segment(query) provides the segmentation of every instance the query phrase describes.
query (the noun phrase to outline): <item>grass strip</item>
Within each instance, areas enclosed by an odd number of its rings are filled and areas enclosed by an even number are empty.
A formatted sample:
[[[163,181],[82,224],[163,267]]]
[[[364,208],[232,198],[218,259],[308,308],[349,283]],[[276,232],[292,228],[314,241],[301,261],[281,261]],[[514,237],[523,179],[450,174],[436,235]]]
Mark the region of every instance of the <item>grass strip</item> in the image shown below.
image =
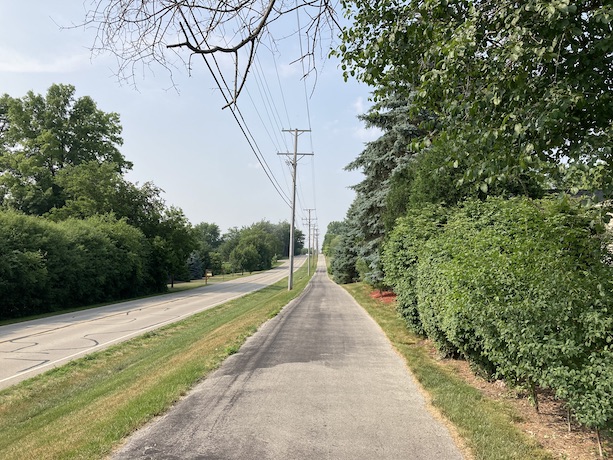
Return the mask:
[[[163,413],[201,379],[218,367],[227,356],[236,352],[247,338],[255,332],[260,325],[277,314],[288,302],[299,295],[308,282],[306,265],[295,273],[294,289],[287,292],[287,279],[256,292],[104,350],[74,361],[11,387],[0,392],[0,459],[82,459],[103,458],[123,439],[155,416]]]
[[[393,344],[406,360],[408,366],[424,389],[431,397],[431,402],[455,427],[476,460],[550,460],[552,456],[518,429],[513,423],[519,416],[506,404],[485,398],[479,391],[439,364],[431,356],[422,339],[411,333],[396,310],[395,303],[386,303],[370,296],[371,288],[361,282],[343,286],[380,326]]]

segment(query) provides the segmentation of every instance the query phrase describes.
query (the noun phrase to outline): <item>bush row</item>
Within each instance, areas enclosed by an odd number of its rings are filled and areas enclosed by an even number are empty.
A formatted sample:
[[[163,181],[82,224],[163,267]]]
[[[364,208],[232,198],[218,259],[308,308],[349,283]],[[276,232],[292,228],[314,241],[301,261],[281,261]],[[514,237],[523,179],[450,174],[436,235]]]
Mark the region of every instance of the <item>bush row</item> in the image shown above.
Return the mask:
[[[166,274],[155,273],[155,249],[139,230],[120,220],[109,217],[94,217],[83,220],[71,219],[57,223],[38,217],[28,216],[12,211],[0,212],[0,317],[5,318],[118,299],[159,290],[160,285],[165,286]],[[160,276],[164,277],[160,284]]]
[[[566,200],[492,199],[485,201],[469,201],[457,208],[444,211],[434,205],[411,210],[407,216],[399,220],[386,245],[383,258],[387,281],[398,295],[399,307],[410,328],[431,338],[444,354],[462,356],[497,378],[528,388],[534,396],[536,387],[552,389],[559,398],[564,399],[580,424],[594,428],[609,426],[613,421],[613,275],[603,226],[597,210],[589,210]]]

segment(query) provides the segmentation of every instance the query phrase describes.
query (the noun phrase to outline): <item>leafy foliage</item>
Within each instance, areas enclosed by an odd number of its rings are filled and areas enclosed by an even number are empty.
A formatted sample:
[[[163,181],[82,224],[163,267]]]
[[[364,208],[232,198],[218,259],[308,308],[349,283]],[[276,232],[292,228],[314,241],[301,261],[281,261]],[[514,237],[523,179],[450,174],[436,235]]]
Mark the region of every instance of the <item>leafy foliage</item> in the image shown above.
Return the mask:
[[[245,243],[241,243],[235,248],[233,250],[230,255],[230,262],[234,268],[242,272],[247,271],[251,273],[258,268],[262,261],[257,249],[253,244]]]
[[[612,267],[607,263],[608,254],[599,212],[579,207],[569,201],[490,198],[486,202],[468,201],[451,213],[442,229],[433,230],[441,224],[440,214],[430,211],[416,212],[401,220],[386,248],[386,269],[412,324],[420,324],[445,354],[459,353],[485,370],[510,382],[532,389],[536,386],[553,389],[573,410],[578,421],[590,427],[604,427],[613,419],[613,363],[611,356],[613,321]],[[406,276],[401,275],[406,266]]]
[[[0,254],[0,313],[1,317],[16,316],[117,299],[148,292],[152,289],[148,263],[150,248],[142,232],[123,221],[118,221],[110,217],[99,216],[81,220],[72,219],[57,223],[33,216],[28,216],[12,211],[0,212],[0,230],[2,250]]]
[[[219,248],[219,254],[222,260],[229,262],[232,269],[242,271],[266,270],[271,268],[274,261],[281,257],[289,257],[289,241],[290,225],[286,222],[274,224],[264,220],[241,229],[232,228],[222,236]],[[294,234],[294,255],[298,255],[304,246],[304,234],[297,228]],[[257,257],[253,256],[251,248],[255,250]]]
[[[334,241],[341,232],[343,223],[339,221],[333,221],[328,224],[322,245],[322,252],[326,257],[330,257],[333,250],[334,245]]]
[[[329,267],[332,277],[339,283],[344,284],[356,281],[360,278],[357,269],[358,256],[357,243],[359,237],[355,222],[351,219],[351,215],[354,205],[353,203],[347,214],[348,216],[337,229],[338,233],[333,240],[334,244],[328,248],[331,256]]]
[[[418,302],[416,284],[418,276],[418,267],[421,252],[428,240],[436,236],[445,222],[446,212],[441,206],[427,204],[419,208],[412,208],[405,217],[399,219],[384,247],[382,260],[385,271],[385,282],[397,293],[398,309],[407,322],[407,326],[414,332],[421,335],[425,333],[417,306]]]
[[[500,1],[386,0],[381,1],[349,0],[341,2],[351,23],[342,31],[342,44],[332,53],[342,57],[345,77],[353,76],[373,86],[379,113],[391,101],[399,101],[386,117],[403,107],[403,116],[383,129],[385,135],[370,145],[349,167],[363,170],[366,179],[355,187],[357,193],[336,244],[331,268],[337,281],[353,281],[356,270],[375,286],[379,279],[397,291],[400,310],[412,330],[430,336],[445,354],[461,354],[488,372],[534,390],[538,386],[552,389],[567,402],[582,425],[599,428],[611,424],[613,395],[611,289],[611,259],[601,221],[603,208],[580,207],[566,199],[541,199],[548,190],[577,192],[578,188],[607,197],[612,196],[613,86],[613,9],[609,2],[555,0]],[[410,124],[412,136],[397,136],[398,143],[385,143]]]
[[[345,244],[349,244],[353,247],[346,249],[346,253],[338,253],[341,257],[336,266],[332,264],[332,270],[336,279],[354,280],[354,271],[359,270],[361,278],[376,287],[383,287],[383,274],[380,261],[380,249],[386,232],[383,217],[386,213],[386,203],[392,176],[400,167],[408,162],[412,155],[408,145],[421,134],[410,112],[407,100],[390,97],[372,107],[368,113],[360,117],[368,127],[379,128],[383,134],[376,140],[367,144],[362,153],[345,168],[349,170],[360,170],[364,175],[363,181],[353,187],[357,194],[345,220],[345,230],[339,250],[344,251]],[[353,254],[357,254],[357,269],[352,266]]]
[[[116,113],[105,113],[98,109],[94,101],[88,96],[75,99],[75,87],[68,85],[54,85],[49,88],[45,97],[30,92],[21,99],[5,95],[0,98],[0,112],[4,112],[2,129],[0,133],[0,199],[3,205],[31,214],[42,215],[54,208],[63,207],[65,200],[63,189],[56,179],[57,174],[68,167],[74,167],[86,162],[109,163],[114,165],[117,172],[125,171],[133,166],[121,154],[118,149],[121,144],[119,117]]]
[[[19,315],[166,290],[167,280],[178,276],[187,278],[187,258],[196,245],[191,226],[180,209],[166,206],[161,196],[162,190],[149,182],[139,187],[127,181],[122,175],[133,166],[118,150],[122,142],[118,114],[101,112],[90,97],[75,98],[75,87],[68,85],[52,85],[44,97],[30,92],[24,98],[0,97],[0,209],[4,210],[0,235],[3,240],[0,287],[6,295],[0,296],[3,314]],[[46,218],[30,219],[13,211]]]
[[[521,178],[535,180],[544,185],[558,181],[567,168],[588,169],[598,164],[606,165],[607,174],[600,185],[609,191],[611,183],[611,144],[613,113],[611,85],[613,78],[613,60],[612,7],[607,1],[530,0],[520,2],[504,0],[412,1],[389,0],[370,2],[366,0],[353,0],[342,2],[352,23],[342,33],[343,42],[335,52],[342,57],[346,77],[353,76],[374,86],[377,97],[403,93],[414,101],[414,111],[426,111],[435,117],[436,123],[427,122],[419,125],[432,134],[427,142],[443,144],[452,163],[465,163],[464,179],[476,189],[485,191],[498,181],[517,181],[527,189]]]

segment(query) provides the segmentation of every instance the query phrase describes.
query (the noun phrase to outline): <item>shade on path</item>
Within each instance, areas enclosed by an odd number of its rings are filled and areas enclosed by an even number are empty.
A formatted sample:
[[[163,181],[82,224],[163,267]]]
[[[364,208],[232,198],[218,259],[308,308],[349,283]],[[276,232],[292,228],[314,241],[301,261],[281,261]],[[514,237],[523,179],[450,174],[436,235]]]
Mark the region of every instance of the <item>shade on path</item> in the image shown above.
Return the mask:
[[[432,416],[402,359],[395,351],[379,327],[346,291],[329,280],[321,256],[317,271],[302,297],[287,305],[279,315],[267,323],[234,355],[167,413],[136,433],[115,455],[116,459],[371,459],[451,460],[463,458],[446,427]]]

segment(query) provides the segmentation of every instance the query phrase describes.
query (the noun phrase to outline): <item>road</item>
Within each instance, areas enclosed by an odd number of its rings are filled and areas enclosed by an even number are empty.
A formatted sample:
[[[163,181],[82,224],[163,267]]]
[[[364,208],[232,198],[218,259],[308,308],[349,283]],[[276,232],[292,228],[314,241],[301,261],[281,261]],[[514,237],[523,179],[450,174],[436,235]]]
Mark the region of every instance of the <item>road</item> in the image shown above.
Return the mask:
[[[286,277],[289,262],[285,261],[281,266],[265,272],[230,281],[192,290],[120,303],[103,307],[49,317],[0,327],[0,390],[49,369],[103,348],[136,336],[257,290],[274,283]],[[306,257],[297,257],[295,267],[301,266]]]
[[[214,373],[164,415],[137,432],[114,455],[114,460],[131,459],[368,459],[454,460],[463,458],[447,429],[431,415],[403,360],[395,351],[379,327],[347,293],[328,279],[321,257],[317,272],[302,296],[284,308],[278,316],[268,322]]]

